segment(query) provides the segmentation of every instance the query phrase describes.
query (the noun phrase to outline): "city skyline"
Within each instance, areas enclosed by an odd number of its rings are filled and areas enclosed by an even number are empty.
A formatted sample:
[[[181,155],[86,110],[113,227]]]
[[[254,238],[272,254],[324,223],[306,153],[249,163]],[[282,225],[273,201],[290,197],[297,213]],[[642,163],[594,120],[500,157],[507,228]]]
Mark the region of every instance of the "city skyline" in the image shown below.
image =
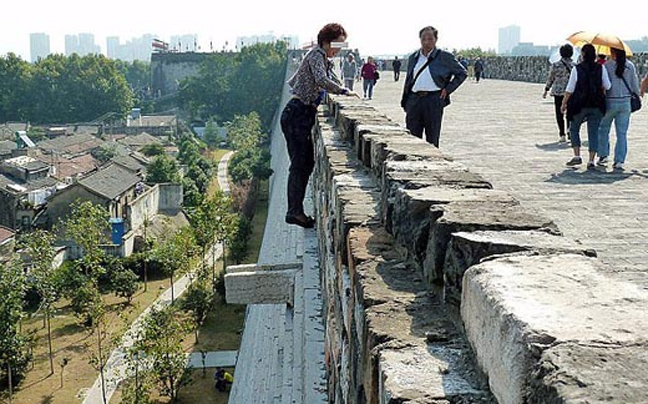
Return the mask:
[[[101,18],[97,18],[96,8],[78,0],[62,0],[58,2],[43,2],[35,6],[23,2],[12,5],[11,13],[14,17],[25,16],[30,18],[9,18],[0,28],[0,55],[12,51],[28,61],[30,57],[29,34],[41,32],[50,35],[52,52],[64,53],[64,35],[75,32],[91,32],[105,53],[106,37],[135,38],[150,33],[169,43],[171,35],[197,34],[202,49],[208,49],[211,42],[214,49],[221,49],[227,42],[232,49],[237,37],[271,34],[281,37],[285,35],[297,36],[302,44],[316,39],[317,33],[326,22],[339,21],[349,32],[347,40],[352,48],[357,48],[365,55],[407,54],[419,46],[418,29],[431,24],[440,30],[438,46],[451,50],[479,47],[485,50],[498,48],[498,28],[514,25],[520,26],[522,30],[520,41],[551,46],[563,44],[569,35],[580,30],[612,32],[625,40],[639,39],[648,35],[648,29],[643,21],[643,13],[630,13],[622,19],[602,19],[598,10],[556,0],[548,0],[535,10],[523,11],[519,3],[506,0],[494,0],[490,2],[466,1],[459,12],[454,4],[446,3],[437,4],[427,13],[417,11],[429,8],[426,2],[414,1],[402,7],[379,8],[369,16],[364,4],[350,3],[340,7],[322,7],[313,12],[303,10],[303,4],[296,0],[236,2],[219,5],[206,5],[194,0],[184,1],[181,11],[157,9],[146,3],[114,0],[110,7],[101,10]],[[74,18],[67,18],[66,13],[74,9]],[[550,10],[562,10],[556,14]]]

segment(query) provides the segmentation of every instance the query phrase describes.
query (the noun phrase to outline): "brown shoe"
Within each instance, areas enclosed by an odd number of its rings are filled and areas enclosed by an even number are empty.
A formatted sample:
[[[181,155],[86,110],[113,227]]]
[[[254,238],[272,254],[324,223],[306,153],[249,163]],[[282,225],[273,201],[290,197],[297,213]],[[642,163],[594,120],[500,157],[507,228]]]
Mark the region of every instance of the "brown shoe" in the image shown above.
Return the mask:
[[[291,224],[297,225],[307,229],[314,228],[315,224],[314,218],[304,215],[286,215],[285,219],[286,223]]]

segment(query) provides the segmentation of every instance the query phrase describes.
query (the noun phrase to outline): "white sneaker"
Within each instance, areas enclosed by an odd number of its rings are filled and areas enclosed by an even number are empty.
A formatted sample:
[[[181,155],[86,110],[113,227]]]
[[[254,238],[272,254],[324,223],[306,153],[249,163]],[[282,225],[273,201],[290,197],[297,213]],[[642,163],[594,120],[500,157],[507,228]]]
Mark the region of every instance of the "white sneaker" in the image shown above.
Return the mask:
[[[596,164],[599,166],[603,167],[607,166],[608,161],[608,157],[604,156],[605,157],[599,157],[599,158]]]
[[[559,139],[560,144],[561,143],[565,143],[566,141],[566,137],[565,135],[561,135]]]
[[[613,169],[618,170],[623,170],[624,168],[624,163],[619,162],[615,162],[613,165]]]

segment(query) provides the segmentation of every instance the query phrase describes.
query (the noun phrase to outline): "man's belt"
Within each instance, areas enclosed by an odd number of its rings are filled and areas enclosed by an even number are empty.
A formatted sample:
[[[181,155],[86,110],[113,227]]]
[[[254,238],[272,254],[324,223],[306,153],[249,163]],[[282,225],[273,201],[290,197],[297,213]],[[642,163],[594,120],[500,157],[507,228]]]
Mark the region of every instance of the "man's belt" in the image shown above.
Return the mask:
[[[440,93],[442,91],[438,90],[436,91],[419,91],[413,92],[413,94],[419,97],[423,97],[432,94]]]

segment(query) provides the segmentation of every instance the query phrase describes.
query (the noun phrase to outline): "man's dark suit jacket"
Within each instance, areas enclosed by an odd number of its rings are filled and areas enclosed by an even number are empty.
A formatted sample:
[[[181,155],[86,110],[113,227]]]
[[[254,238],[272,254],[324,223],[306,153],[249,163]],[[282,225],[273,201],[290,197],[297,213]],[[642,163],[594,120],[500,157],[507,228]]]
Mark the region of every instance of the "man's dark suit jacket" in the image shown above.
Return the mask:
[[[446,100],[446,106],[450,103],[449,95],[459,87],[467,77],[467,71],[455,57],[452,53],[436,48],[430,56],[434,60],[427,66],[434,81],[439,88],[446,90],[448,96]],[[420,56],[420,50],[418,50],[408,57],[407,75],[401,101],[401,105],[404,109],[414,83],[412,82],[415,74],[414,69]]]

